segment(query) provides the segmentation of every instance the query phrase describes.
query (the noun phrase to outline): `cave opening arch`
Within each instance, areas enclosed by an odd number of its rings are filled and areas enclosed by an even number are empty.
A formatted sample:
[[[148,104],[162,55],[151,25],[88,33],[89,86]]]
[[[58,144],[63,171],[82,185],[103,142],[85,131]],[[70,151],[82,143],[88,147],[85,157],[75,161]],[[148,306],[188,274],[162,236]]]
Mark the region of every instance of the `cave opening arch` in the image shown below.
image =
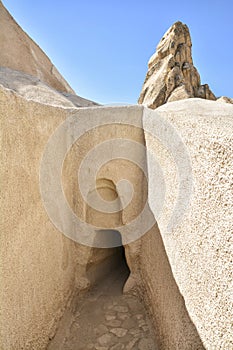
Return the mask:
[[[116,228],[122,226],[122,203],[115,184],[112,180],[105,178],[100,178],[96,180],[95,188],[89,191],[87,201],[85,208],[85,218],[86,222],[96,226],[95,235],[93,238],[93,247],[90,248],[86,271],[87,271],[87,276],[91,283],[95,283],[111,274],[114,270],[119,269],[122,271],[122,289],[130,274],[130,268],[128,263],[124,245],[123,246],[121,232]],[[114,213],[105,213],[92,207],[88,203],[92,204],[92,199],[97,192],[105,201],[115,201],[116,209]]]

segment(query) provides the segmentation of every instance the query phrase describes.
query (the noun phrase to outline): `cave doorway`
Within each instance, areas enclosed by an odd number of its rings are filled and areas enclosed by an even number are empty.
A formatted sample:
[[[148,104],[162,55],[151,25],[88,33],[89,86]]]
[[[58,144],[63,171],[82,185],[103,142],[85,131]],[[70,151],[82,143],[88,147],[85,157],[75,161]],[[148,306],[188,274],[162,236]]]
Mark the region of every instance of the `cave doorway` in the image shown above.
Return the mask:
[[[91,255],[87,267],[87,276],[92,284],[98,284],[99,282],[108,284],[108,280],[114,281],[115,285],[116,292],[122,292],[125,284],[130,274],[130,269],[128,265],[125,250],[125,248],[122,243],[122,238],[121,234],[118,230],[106,229],[101,229],[96,232],[95,240],[98,240],[98,244],[102,244],[103,247],[106,245],[108,247],[112,244],[113,248],[96,248],[92,248]]]
[[[122,204],[115,184],[112,180],[105,178],[100,178],[96,180],[95,187],[88,194],[88,202],[85,208],[85,218],[86,222],[96,226],[95,234],[93,238],[93,246],[90,250],[90,254],[88,258],[87,269],[87,276],[93,285],[94,284],[101,280],[105,279],[106,283],[108,278],[110,278],[113,273],[119,281],[119,287],[123,288],[124,285],[130,274],[130,270],[127,263],[127,259],[125,251],[125,248],[122,243],[122,237],[120,232],[117,228],[123,225],[122,220]],[[110,202],[114,201],[114,212],[108,213],[90,205],[95,202],[95,198],[97,192],[106,202]]]

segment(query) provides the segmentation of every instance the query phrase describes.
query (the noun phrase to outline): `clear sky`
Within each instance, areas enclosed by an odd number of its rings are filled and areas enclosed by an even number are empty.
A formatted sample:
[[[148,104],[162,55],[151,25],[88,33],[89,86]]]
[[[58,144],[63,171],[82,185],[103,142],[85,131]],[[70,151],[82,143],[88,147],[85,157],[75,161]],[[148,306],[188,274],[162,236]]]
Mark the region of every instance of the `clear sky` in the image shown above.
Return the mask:
[[[65,0],[61,1],[43,0],[38,1],[26,0],[3,0],[4,4],[24,30],[29,34],[46,53],[75,91],[79,95],[104,104],[117,103],[136,103],[146,74],[148,59],[154,52],[159,41],[167,29],[176,21],[180,20],[188,25],[192,36],[194,63],[201,75],[202,83],[208,83],[213,92],[218,96],[225,95],[233,98],[233,0],[196,1],[152,0],[114,0]]]

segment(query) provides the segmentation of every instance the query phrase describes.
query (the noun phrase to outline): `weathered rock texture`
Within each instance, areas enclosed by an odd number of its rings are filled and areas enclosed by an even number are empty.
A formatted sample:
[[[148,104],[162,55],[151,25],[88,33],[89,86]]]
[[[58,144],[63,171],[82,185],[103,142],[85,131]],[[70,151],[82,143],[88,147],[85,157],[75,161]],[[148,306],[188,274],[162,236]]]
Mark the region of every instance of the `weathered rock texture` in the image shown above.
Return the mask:
[[[68,124],[64,137],[59,139],[59,147],[67,152],[67,143],[70,139],[74,142],[64,158],[61,180],[65,197],[72,210],[81,220],[104,228],[115,227],[133,221],[142,210],[149,194],[149,203],[152,211],[156,217],[157,198],[155,185],[159,180],[151,157],[147,159],[148,149],[161,166],[167,190],[164,208],[165,217],[156,218],[158,223],[140,239],[124,246],[130,275],[125,291],[137,291],[145,301],[153,317],[160,350],[171,350],[232,349],[231,309],[232,259],[231,231],[232,215],[229,207],[232,201],[231,185],[232,129],[232,104],[195,99],[170,103],[157,109],[158,114],[142,106],[77,109],[76,105],[88,103],[75,96],[59,75],[54,78],[52,64],[44,54],[17,25],[0,2],[0,19],[4,29],[0,35],[0,64],[10,67],[1,69],[0,99],[1,161],[0,173],[1,181],[0,197],[1,207],[0,266],[1,270],[0,297],[0,349],[46,349],[50,338],[54,335],[58,322],[73,294],[78,298],[94,283],[117,264],[116,250],[91,248],[74,242],[63,235],[47,215],[41,195],[39,179],[41,161],[47,142],[58,127],[72,114],[76,114],[76,128],[82,120],[95,122],[115,118],[117,124],[90,130],[75,141],[73,123]],[[190,35],[186,26],[177,22],[159,45],[159,50],[151,61],[143,102],[154,108],[173,99],[196,96],[215,99],[207,86],[201,86],[199,76],[192,64]],[[135,190],[129,206],[110,215],[93,209],[83,200],[77,180],[77,172],[84,157],[93,149],[108,140],[125,138],[145,146],[141,152],[136,152],[135,147],[128,148],[137,160],[144,161],[149,177],[149,186],[139,167],[123,158],[106,163],[99,169],[96,180],[96,188],[105,200],[121,199],[117,185],[122,178],[127,179]],[[166,232],[166,216],[175,204],[178,185],[176,166],[169,153],[158,139],[151,138],[159,115],[175,127],[188,149],[193,169],[194,192],[188,213],[169,236]],[[72,216],[64,212],[56,196],[55,213],[64,225],[73,226]],[[53,189],[56,172],[51,166],[47,175],[47,186]],[[138,127],[118,123],[123,118],[138,121]],[[28,69],[25,75],[22,59],[25,55]],[[169,136],[166,141],[172,143],[173,139]],[[61,95],[56,90],[67,91]],[[90,196],[95,188],[90,186]],[[54,159],[58,155],[55,148]]]
[[[0,67],[0,84],[4,87],[14,91],[21,96],[29,100],[53,106],[62,107],[68,107],[72,108],[77,107],[89,107],[99,105],[96,103],[91,101],[70,93],[60,92],[54,89],[48,85],[44,83],[38,78],[20,71],[13,70],[9,68]]]
[[[98,105],[97,103],[81,97],[76,94],[61,75],[43,51],[39,47],[19,26],[0,1],[0,21],[1,25],[0,38],[0,84],[9,89],[13,90],[25,98],[31,100],[50,105],[64,107],[88,107]]]
[[[218,97],[217,102],[220,102],[233,104],[233,98],[225,97],[227,96],[223,96],[219,98]]]
[[[77,113],[77,119],[93,120],[107,118],[113,114],[118,121],[124,115],[128,121],[137,118],[140,128],[123,125],[108,125],[104,128],[98,128],[82,136],[69,151],[64,161],[62,176],[63,189],[69,205],[78,217],[88,222],[105,228],[132,221],[142,211],[147,192],[146,181],[137,166],[123,159],[117,159],[104,165],[98,173],[97,183],[104,198],[112,198],[117,195],[108,183],[117,184],[120,179],[125,178],[133,185],[134,195],[131,202],[124,210],[112,215],[102,213],[89,208],[83,200],[77,181],[77,171],[82,160],[88,152],[100,143],[112,138],[126,138],[144,144],[144,135],[142,127],[142,117],[143,107],[136,106],[130,107],[75,109],[54,107],[27,100],[16,94],[11,90],[0,88],[1,142],[1,219],[0,264],[1,268],[0,309],[1,349],[44,349],[58,326],[58,321],[74,292],[77,298],[116,264],[115,249],[99,249],[84,246],[64,237],[56,228],[46,213],[40,193],[39,175],[41,160],[47,142],[58,126],[72,113]],[[153,265],[160,266],[160,259],[163,259],[162,272],[157,278],[161,279],[160,288],[148,303],[153,306],[163,331],[163,338],[166,344],[172,343],[172,347],[164,349],[173,349],[175,344],[180,345],[180,341],[184,339],[182,350],[190,350],[185,344],[193,343],[196,349],[202,349],[195,326],[191,322],[184,303],[172,275],[161,240],[155,243],[159,261],[151,250],[152,237],[158,234],[156,229],[142,239],[125,245],[126,259],[131,272],[127,289],[137,288],[144,297],[147,292],[147,284],[152,278],[145,279]],[[168,313],[170,317],[164,318],[163,310],[156,306],[168,289],[172,291],[173,306]],[[64,213],[57,201],[56,215],[62,218],[64,224],[72,225],[72,218]],[[73,135],[72,123],[65,136],[59,143],[66,150],[66,141]],[[52,167],[48,175],[49,187],[53,187],[54,171]],[[138,160],[142,157],[146,160],[145,151],[135,154]],[[176,322],[176,331],[171,333],[174,318]],[[153,282],[149,283],[154,290]],[[167,282],[167,274],[171,276]],[[163,342],[160,335],[159,343]]]
[[[146,77],[138,102],[154,109],[167,102],[195,97],[206,99],[215,100],[216,98],[209,88],[207,84],[201,85],[200,77],[198,72],[193,63],[191,51],[192,44],[188,26],[180,22],[176,22],[165,34],[158,45],[155,53],[150,59],[148,65],[148,71]]]
[[[0,21],[1,25],[0,36],[0,66],[6,67],[27,73],[36,77],[56,90],[74,94],[73,90],[61,75],[44,52],[40,48],[22,29],[16,22],[3,5],[0,0]]]
[[[141,128],[119,125],[96,129],[86,134],[72,146],[64,162],[62,176],[63,189],[69,204],[77,216],[90,223],[105,227],[130,222],[141,212],[147,191],[147,186],[139,169],[133,163],[118,159],[103,166],[98,174],[97,183],[104,198],[115,198],[114,189],[109,184],[117,184],[122,177],[130,181],[135,190],[131,204],[122,211],[109,216],[88,207],[83,201],[77,182],[77,171],[82,160],[89,151],[110,138],[125,138],[145,144],[162,166],[167,189],[167,205],[174,206],[177,182],[175,165],[162,145],[143,132],[143,127],[153,132],[153,121],[157,119],[153,112],[139,106],[83,109],[58,108],[26,100],[9,90],[0,88],[1,140],[1,249],[0,260],[1,268],[0,309],[1,349],[45,349],[57,326],[58,321],[73,293],[79,295],[117,263],[113,258],[116,250],[85,247],[64,237],[51,222],[45,211],[39,189],[39,173],[41,158],[48,139],[70,113],[77,113],[77,119],[96,120],[113,115],[119,120],[124,114],[127,120],[138,119]],[[188,148],[193,165],[194,195],[189,212],[177,229],[168,235],[162,219],[158,219],[159,228],[155,226],[139,240],[125,246],[127,262],[131,272],[129,285],[136,288],[150,309],[154,320],[159,348],[163,350],[178,348],[182,350],[213,348],[228,350],[232,349],[230,323],[232,317],[229,297],[232,272],[230,266],[232,254],[230,228],[232,220],[228,206],[230,202],[230,152],[232,123],[232,105],[192,99],[164,105],[158,109],[158,113],[176,127]],[[153,212],[157,202],[153,166],[150,161],[148,165],[149,181],[149,202]],[[64,222],[71,223],[71,218],[62,212],[58,202],[57,214]],[[66,136],[59,143],[66,148],[67,137],[73,136],[71,123]],[[51,169],[49,187],[53,186],[53,169]],[[145,158],[145,153],[136,156]]]
[[[192,98],[163,105],[156,110],[157,113],[145,114],[143,127],[152,132],[156,130],[156,115],[164,120],[172,125],[179,133],[188,150],[192,166],[193,188],[190,205],[186,214],[176,227],[170,233],[166,233],[167,215],[176,204],[179,183],[176,164],[173,157],[159,140],[151,137],[149,132],[145,134],[147,147],[161,165],[166,183],[166,196],[162,214],[158,219],[158,224],[164,244],[172,269],[174,277],[184,298],[188,312],[197,329],[205,349],[223,349],[229,350],[233,348],[232,329],[233,310],[231,306],[233,274],[232,265],[233,246],[232,225],[232,172],[233,154],[232,150],[233,106],[229,104]],[[169,273],[165,273],[163,256],[158,264],[156,246],[154,242],[159,241],[159,237],[151,236],[150,248],[146,242],[142,245],[142,269],[151,305],[158,329],[162,335],[169,323],[165,323],[169,313],[177,303],[172,303],[173,295],[168,287],[163,294],[159,292],[162,286],[170,280]],[[154,171],[155,165],[151,156],[148,160],[149,188],[149,203],[152,210],[156,214],[157,200],[155,194],[158,179]],[[163,344],[162,349],[172,349],[172,339],[162,336]],[[159,313],[157,307],[163,315],[164,328],[157,317]],[[171,335],[182,319],[182,315],[178,322],[173,323],[174,328],[170,330]],[[168,142],[174,145],[174,139],[168,131]],[[160,275],[161,267],[168,279],[161,279]],[[193,344],[187,342],[187,349],[197,349]],[[178,349],[182,349],[183,343],[181,335]],[[182,172],[186,171],[184,162]],[[179,145],[177,145],[177,154],[179,154]]]
[[[115,253],[115,249],[98,249],[83,246],[68,239],[59,232],[50,220],[44,208],[39,186],[39,175],[41,160],[46,143],[58,126],[72,113],[80,111],[77,117],[87,118],[99,116],[98,107],[90,110],[86,109],[60,108],[26,100],[11,90],[0,87],[1,155],[1,185],[0,202],[1,214],[0,265],[1,269],[0,300],[0,349],[45,349],[49,340],[53,335],[62,314],[73,293],[77,295],[88,288],[93,283],[117,263],[114,259],[109,260]],[[79,217],[83,220],[109,223],[119,218],[104,217],[97,213],[95,218],[82,199],[77,182],[77,168],[86,153],[101,141],[110,138],[111,126],[107,127],[105,131],[95,130],[86,135],[74,145],[65,159],[63,173],[63,185],[66,197],[72,208]],[[127,209],[124,216],[125,221],[131,219],[143,204],[142,181],[140,171],[135,170],[128,176],[137,189],[133,203]],[[125,248],[128,261],[134,280],[139,279],[138,242]],[[99,176],[115,181],[119,178],[123,171],[129,173],[129,169],[119,162],[115,167],[112,163],[104,168]],[[120,126],[115,128],[116,137],[127,135],[139,142],[144,142],[142,129],[128,130]],[[57,215],[64,217],[64,222],[72,223],[57,206]],[[106,117],[113,109],[102,109],[101,115]],[[66,138],[61,141],[62,147],[66,148]],[[135,116],[135,110],[131,109],[127,112]],[[103,192],[104,178],[100,186]],[[67,135],[72,135],[72,128]]]

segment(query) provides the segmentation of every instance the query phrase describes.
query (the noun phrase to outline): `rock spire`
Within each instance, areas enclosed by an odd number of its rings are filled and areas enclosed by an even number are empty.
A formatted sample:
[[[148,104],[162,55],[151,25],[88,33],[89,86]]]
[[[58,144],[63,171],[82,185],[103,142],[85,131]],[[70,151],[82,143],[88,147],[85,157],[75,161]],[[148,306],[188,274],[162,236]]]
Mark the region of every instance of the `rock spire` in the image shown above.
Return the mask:
[[[191,49],[192,46],[190,33],[188,27],[181,22],[175,22],[165,34],[159,43],[155,52],[150,59],[148,65],[148,71],[146,77],[138,102],[140,104],[144,104],[153,109],[167,102],[195,97],[213,100],[217,100],[215,96],[211,91],[207,84],[201,85],[200,76],[197,70],[193,64]]]

